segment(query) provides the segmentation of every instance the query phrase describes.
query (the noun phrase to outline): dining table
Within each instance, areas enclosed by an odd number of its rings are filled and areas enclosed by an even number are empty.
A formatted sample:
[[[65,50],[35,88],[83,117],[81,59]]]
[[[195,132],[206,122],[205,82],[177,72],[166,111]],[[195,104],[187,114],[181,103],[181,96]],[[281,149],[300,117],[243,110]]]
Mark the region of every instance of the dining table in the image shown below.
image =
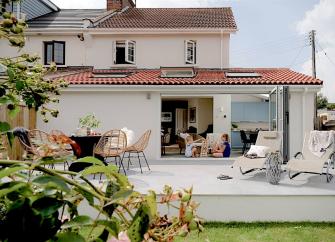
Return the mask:
[[[100,140],[101,136],[99,135],[79,136],[74,136],[74,135],[70,137],[70,138],[77,143],[81,150],[81,153],[76,155],[78,159],[89,156],[94,156],[93,151],[94,153],[94,148]],[[92,165],[90,163],[80,162],[75,162],[70,165],[69,169],[70,171],[79,172],[88,167]]]

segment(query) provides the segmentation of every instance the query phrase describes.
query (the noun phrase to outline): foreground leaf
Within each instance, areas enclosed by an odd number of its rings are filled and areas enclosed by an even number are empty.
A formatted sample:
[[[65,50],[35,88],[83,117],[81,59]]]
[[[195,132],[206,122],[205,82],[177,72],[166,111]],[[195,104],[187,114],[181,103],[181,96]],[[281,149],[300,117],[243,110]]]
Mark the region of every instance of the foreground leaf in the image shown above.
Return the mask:
[[[40,176],[33,180],[34,184],[35,183],[46,185],[46,184],[53,185],[57,188],[58,188],[66,192],[70,192],[70,190],[68,186],[65,181],[58,177],[52,176]]]
[[[48,216],[58,211],[59,208],[63,206],[64,202],[59,200],[55,198],[47,197],[43,197],[33,202],[32,207],[38,211],[38,212],[44,216]]]
[[[62,229],[66,229],[76,227],[91,225],[93,222],[93,220],[88,216],[78,216],[68,222],[62,225]]]
[[[17,166],[15,167],[5,168],[0,170],[0,179],[1,179],[10,175],[12,175],[18,171],[25,170],[27,169],[27,167]]]
[[[85,239],[80,235],[76,233],[72,232],[64,232],[66,233],[61,233],[57,235],[57,242],[85,242]]]

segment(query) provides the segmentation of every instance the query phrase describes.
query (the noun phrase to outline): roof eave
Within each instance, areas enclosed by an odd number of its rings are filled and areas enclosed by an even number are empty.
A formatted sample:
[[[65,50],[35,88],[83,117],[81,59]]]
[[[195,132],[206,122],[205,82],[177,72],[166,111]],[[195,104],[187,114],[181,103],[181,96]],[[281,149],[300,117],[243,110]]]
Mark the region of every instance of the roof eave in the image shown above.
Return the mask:
[[[202,33],[207,34],[211,33],[215,34],[224,33],[229,34],[236,33],[237,29],[219,28],[200,28],[178,29],[140,29],[128,28],[124,29],[114,28],[83,28],[85,27],[79,28],[51,28],[48,27],[44,28],[28,28],[26,32],[28,35],[41,34],[49,34],[72,33],[78,33],[78,31],[99,35],[100,34],[166,34],[179,33],[177,34],[184,33]]]
[[[60,8],[55,4],[49,0],[39,0],[42,2],[47,6],[54,11],[60,11]]]

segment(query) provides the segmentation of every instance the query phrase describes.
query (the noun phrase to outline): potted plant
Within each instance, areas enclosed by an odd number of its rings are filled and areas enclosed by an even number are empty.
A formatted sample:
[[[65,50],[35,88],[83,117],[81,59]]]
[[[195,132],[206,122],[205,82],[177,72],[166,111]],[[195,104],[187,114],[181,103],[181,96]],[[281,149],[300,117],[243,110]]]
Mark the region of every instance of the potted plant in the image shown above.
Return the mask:
[[[89,114],[79,119],[79,124],[81,129],[85,128],[87,131],[87,135],[90,135],[92,133],[92,129],[95,129],[99,127],[101,123],[96,117],[94,114]]]
[[[231,127],[232,125],[232,130],[234,130],[234,131],[238,129],[238,125],[234,123],[232,123]]]

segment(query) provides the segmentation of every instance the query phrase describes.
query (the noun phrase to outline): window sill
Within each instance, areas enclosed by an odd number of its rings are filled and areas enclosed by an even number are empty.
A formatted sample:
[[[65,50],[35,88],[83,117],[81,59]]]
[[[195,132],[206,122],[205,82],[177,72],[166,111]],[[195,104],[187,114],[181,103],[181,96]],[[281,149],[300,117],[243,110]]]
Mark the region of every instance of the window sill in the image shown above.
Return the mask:
[[[115,64],[111,66],[111,68],[122,67],[132,67],[137,68],[136,64]]]

